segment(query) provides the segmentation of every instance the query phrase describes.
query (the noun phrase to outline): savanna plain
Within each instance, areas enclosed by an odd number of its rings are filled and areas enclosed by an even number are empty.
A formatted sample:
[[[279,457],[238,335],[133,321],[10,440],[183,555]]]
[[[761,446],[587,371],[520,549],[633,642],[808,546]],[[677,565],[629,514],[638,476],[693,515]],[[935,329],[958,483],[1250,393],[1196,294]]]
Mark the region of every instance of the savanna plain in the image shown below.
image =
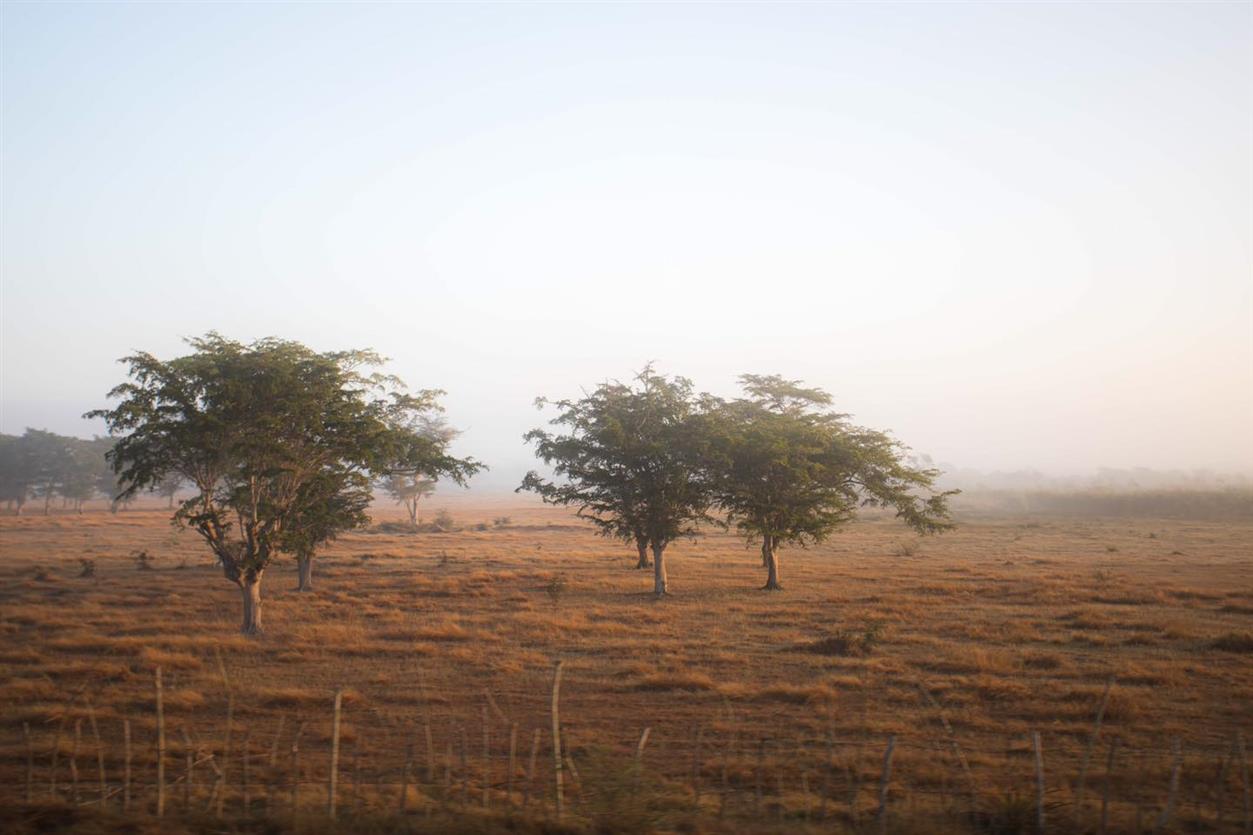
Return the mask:
[[[675,543],[667,553],[671,596],[655,600],[649,571],[635,569],[635,549],[598,536],[571,513],[522,498],[438,494],[423,518],[444,507],[447,530],[412,531],[394,507],[377,506],[372,527],[343,535],[316,558],[312,592],[298,592],[295,565],[281,562],[264,575],[264,635],[238,635],[240,597],[193,533],[172,528],[164,503],[141,502],[116,515],[100,508],[0,518],[0,785],[6,830],[319,831],[772,831],[1033,832],[1244,831],[1249,828],[1248,738],[1253,729],[1253,520],[1129,516],[1105,517],[961,510],[953,533],[920,539],[887,516],[868,515],[819,546],[781,551],[782,592],[765,592],[759,551],[722,530]],[[554,758],[554,676],[558,661],[561,758]],[[161,725],[156,707],[156,669],[161,671]],[[157,772],[160,730],[164,735],[163,774]]]

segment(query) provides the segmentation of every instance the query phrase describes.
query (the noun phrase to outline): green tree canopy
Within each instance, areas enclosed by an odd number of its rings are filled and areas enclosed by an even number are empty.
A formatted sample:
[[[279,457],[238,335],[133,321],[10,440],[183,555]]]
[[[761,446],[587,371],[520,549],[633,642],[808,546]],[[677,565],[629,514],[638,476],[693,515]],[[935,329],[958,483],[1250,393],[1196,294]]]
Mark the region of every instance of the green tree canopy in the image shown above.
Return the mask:
[[[417,416],[435,407],[437,392],[407,393],[398,379],[371,371],[384,361],[373,351],[316,352],[299,343],[271,338],[245,345],[213,333],[189,341],[192,353],[165,362],[143,352],[124,358],[131,379],[109,393],[119,404],[87,415],[104,418],[117,440],[110,459],[127,496],[152,488],[171,476],[183,478],[191,494],[178,505],[173,519],[199,533],[219,561],[227,578],[241,589],[244,607],[243,632],[260,632],[260,586],[263,574],[280,549],[297,547],[296,527],[317,518],[335,528],[356,518],[351,513],[318,517],[312,503],[325,499],[327,486],[353,490],[356,474],[379,474],[410,466],[428,444],[410,430]]]
[[[695,534],[697,523],[706,519],[711,495],[698,460],[700,443],[697,402],[690,380],[656,374],[649,365],[636,376],[634,385],[608,381],[580,399],[553,401],[559,413],[549,423],[562,431],[532,430],[523,437],[536,445],[536,456],[552,468],[556,481],[531,471],[518,489],[536,492],[547,503],[577,507],[579,516],[595,524],[601,534],[637,544],[640,566],[646,565],[647,548],[653,549],[654,593],[664,595],[669,590],[663,552],[674,539]],[[542,397],[537,406],[550,405]]]
[[[818,543],[855,517],[860,506],[891,507],[903,522],[921,534],[938,533],[952,528],[947,501],[955,491],[937,492],[933,486],[938,470],[914,468],[907,461],[907,448],[885,433],[853,425],[846,415],[830,411],[831,397],[826,392],[777,376],[742,375],[743,396],[730,402],[706,397],[704,409],[708,439],[707,462],[718,505],[746,538],[761,541],[763,564],[769,571],[765,589],[780,589],[777,549],[782,545]]]

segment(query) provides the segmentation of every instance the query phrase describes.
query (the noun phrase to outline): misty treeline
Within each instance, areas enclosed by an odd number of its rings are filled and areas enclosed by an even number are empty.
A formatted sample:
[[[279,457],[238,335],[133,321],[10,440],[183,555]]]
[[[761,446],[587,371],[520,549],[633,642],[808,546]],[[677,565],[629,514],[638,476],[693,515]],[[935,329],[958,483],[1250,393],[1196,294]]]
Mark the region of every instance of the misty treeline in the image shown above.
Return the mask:
[[[273,338],[245,344],[211,333],[188,341],[193,352],[166,362],[144,352],[123,358],[129,379],[108,393],[115,405],[86,415],[106,421],[111,438],[94,440],[92,490],[109,492],[117,503],[172,484],[180,488],[172,521],[199,534],[242,597],[244,633],[261,632],[261,579],[279,554],[296,558],[300,589],[309,589],[314,555],[341,532],[364,526],[375,485],[403,504],[415,524],[417,503],[441,479],[463,485],[485,466],[472,458],[455,458],[448,449],[457,433],[445,425],[437,389],[409,390],[400,379],[377,371],[385,360],[371,350],[318,353],[299,343]],[[653,565],[656,594],[668,593],[664,551],[674,540],[696,535],[702,526],[731,527],[759,546],[768,590],[780,589],[779,548],[820,542],[868,506],[889,508],[920,535],[950,529],[949,492],[934,488],[938,470],[916,465],[905,447],[883,432],[860,427],[832,409],[828,393],[778,376],[744,375],[742,396],[729,401],[696,391],[689,379],[659,375],[649,366],[628,383],[606,382],[580,400],[538,401],[557,408],[551,431],[536,429],[525,436],[558,480],[529,472],[519,489],[537,492],[548,503],[573,506],[602,533],[636,545],[640,566]],[[31,489],[50,490],[66,482],[47,477]],[[107,479],[99,463],[102,453],[108,464]]]
[[[118,498],[123,491],[106,456],[113,447],[114,439],[96,436],[90,440],[29,428],[21,435],[0,434],[0,499],[10,511],[21,514],[29,501],[34,500],[45,515],[56,502],[81,514],[84,503],[98,497],[108,499],[114,512],[128,504],[131,497]],[[171,505],[181,483],[175,475],[152,484],[151,491],[168,499]]]

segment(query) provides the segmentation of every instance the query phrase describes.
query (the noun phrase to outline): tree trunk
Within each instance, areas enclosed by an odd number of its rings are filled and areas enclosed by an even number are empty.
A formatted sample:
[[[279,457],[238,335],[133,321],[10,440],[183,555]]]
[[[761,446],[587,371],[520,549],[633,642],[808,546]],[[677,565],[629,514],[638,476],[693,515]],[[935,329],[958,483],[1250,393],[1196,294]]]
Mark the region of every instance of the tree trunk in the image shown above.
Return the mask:
[[[415,498],[411,500],[407,500],[405,504],[409,517],[411,525],[416,528],[418,524],[418,515],[417,508],[418,500]]]
[[[666,595],[668,592],[668,584],[666,570],[664,562],[664,553],[665,545],[653,543],[654,589],[655,595],[659,597]]]
[[[778,559],[775,549],[776,544],[772,537],[767,536],[763,538],[762,550],[764,563],[768,570],[768,578],[763,590],[782,590],[779,580],[779,572]]]
[[[648,557],[648,544],[646,539],[639,537],[636,541],[638,552],[638,559],[636,569],[643,569],[649,567],[650,563]]]
[[[261,634],[262,630],[261,607],[261,574],[259,573],[254,576],[246,575],[240,579],[239,584],[242,593],[243,611],[243,621],[241,629],[243,634],[252,636]]]
[[[298,584],[298,591],[313,591],[311,579],[312,573],[312,554],[303,556],[297,556],[298,572],[299,577]]]

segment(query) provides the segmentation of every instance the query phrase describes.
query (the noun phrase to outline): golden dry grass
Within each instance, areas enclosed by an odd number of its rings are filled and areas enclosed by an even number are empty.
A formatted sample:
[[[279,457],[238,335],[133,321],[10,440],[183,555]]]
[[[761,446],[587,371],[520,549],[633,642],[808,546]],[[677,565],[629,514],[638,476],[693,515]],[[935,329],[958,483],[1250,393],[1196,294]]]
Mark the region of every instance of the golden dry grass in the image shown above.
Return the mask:
[[[545,729],[552,661],[564,659],[563,720],[573,749],[590,758],[600,745],[627,751],[651,727],[647,765],[677,786],[689,785],[695,729],[701,726],[710,796],[723,779],[751,799],[759,757],[787,783],[768,786],[769,801],[793,812],[815,802],[831,738],[840,781],[873,783],[887,735],[900,738],[893,789],[948,801],[958,780],[931,694],[950,723],[990,804],[1032,790],[1029,732],[1042,731],[1052,791],[1069,795],[1107,678],[1114,675],[1102,739],[1117,735],[1128,750],[1149,752],[1122,774],[1123,812],[1160,800],[1167,777],[1169,740],[1179,736],[1193,759],[1183,784],[1202,811],[1212,799],[1215,767],[1237,730],[1253,736],[1253,527],[1246,523],[1148,519],[966,518],[954,534],[915,542],[888,518],[866,518],[820,547],[782,551],[783,593],[767,593],[754,550],[723,532],[673,545],[668,555],[673,596],[654,601],[649,573],[633,570],[634,550],[597,537],[568,513],[517,500],[465,499],[446,502],[463,531],[420,534],[361,531],[344,536],[315,561],[315,593],[297,593],[294,566],[279,563],[264,578],[266,635],[249,641],[235,634],[240,599],[192,534],[171,530],[165,510],[0,518],[0,701],[9,706],[0,727],[5,793],[19,791],[25,756],[21,723],[29,724],[42,757],[90,704],[114,762],[123,716],[140,736],[152,732],[152,668],[163,668],[170,722],[208,745],[220,739],[227,702],[218,655],[232,687],[235,729],[263,759],[282,718],[288,733],[303,720],[308,740],[326,740],[332,691],[346,687],[345,732],[394,780],[409,734],[429,718],[437,754],[480,734],[482,711],[489,708],[494,751],[504,746],[509,721],[518,724],[525,749],[533,729]],[[155,556],[155,571],[139,571],[131,554],[142,549]],[[80,577],[80,557],[96,560],[95,577]],[[512,526],[472,529],[505,514]]]

